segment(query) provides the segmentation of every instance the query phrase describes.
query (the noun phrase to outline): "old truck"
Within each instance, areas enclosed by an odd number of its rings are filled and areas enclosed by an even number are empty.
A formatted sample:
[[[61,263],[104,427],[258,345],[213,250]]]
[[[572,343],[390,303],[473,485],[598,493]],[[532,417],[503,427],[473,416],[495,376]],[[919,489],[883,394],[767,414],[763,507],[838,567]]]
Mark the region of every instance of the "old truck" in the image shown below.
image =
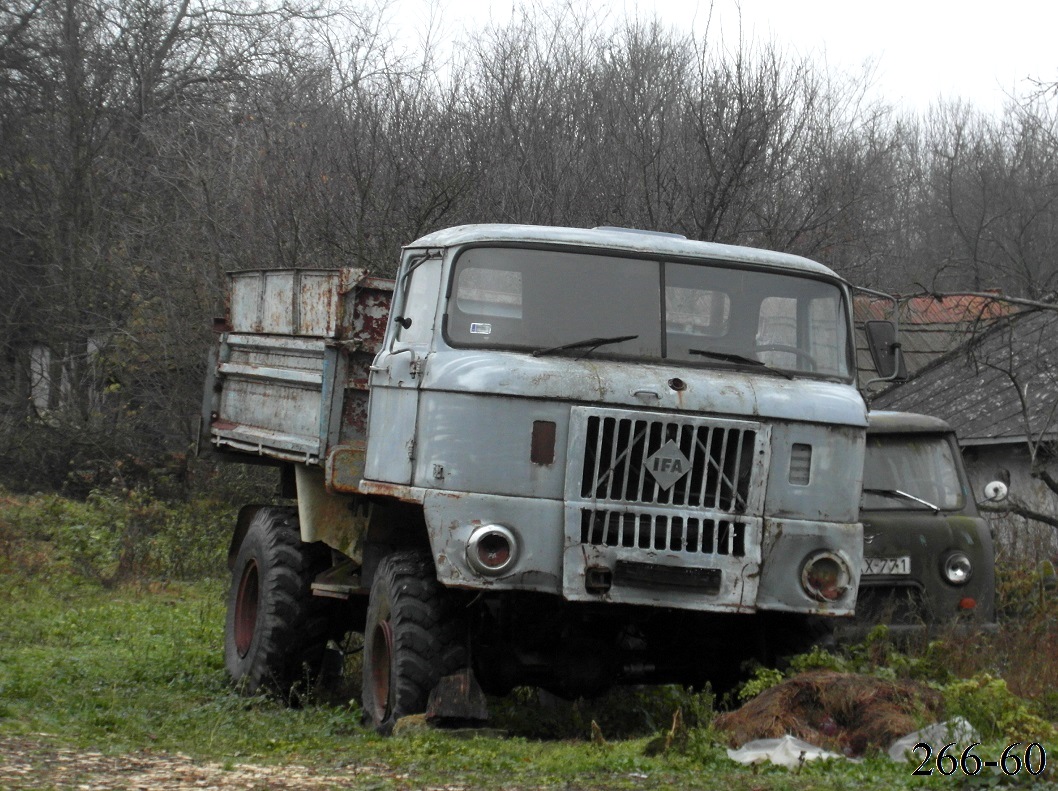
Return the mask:
[[[864,531],[864,555],[855,620],[841,624],[836,633],[845,640],[861,639],[875,624],[886,623],[892,635],[901,638],[939,633],[952,628],[990,629],[995,623],[994,547],[990,527],[979,513],[954,433],[945,421],[928,415],[874,410],[869,415],[861,514]],[[989,484],[991,492],[1002,484]]]
[[[423,711],[439,680],[456,677],[491,694],[530,684],[569,696],[591,695],[618,683],[702,683],[722,676],[748,657],[788,648],[802,638],[808,618],[854,614],[864,540],[857,516],[868,409],[855,386],[849,287],[827,267],[802,257],[648,232],[472,224],[431,233],[404,247],[395,282],[352,269],[235,272],[204,395],[202,446],[231,460],[275,464],[291,506],[246,505],[232,537],[225,650],[228,672],[245,689],[286,688],[318,667],[328,642],[349,630],[363,634],[363,708],[370,722],[383,733],[402,715]]]

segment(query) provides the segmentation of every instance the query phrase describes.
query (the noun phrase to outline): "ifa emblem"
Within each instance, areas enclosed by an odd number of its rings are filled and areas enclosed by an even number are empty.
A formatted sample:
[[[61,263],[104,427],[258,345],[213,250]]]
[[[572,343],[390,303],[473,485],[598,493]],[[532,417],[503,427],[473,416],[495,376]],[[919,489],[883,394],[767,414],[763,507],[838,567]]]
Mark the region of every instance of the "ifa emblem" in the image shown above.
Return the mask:
[[[691,463],[682,452],[674,440],[670,439],[652,455],[645,459],[644,466],[664,490],[668,490],[690,470]]]

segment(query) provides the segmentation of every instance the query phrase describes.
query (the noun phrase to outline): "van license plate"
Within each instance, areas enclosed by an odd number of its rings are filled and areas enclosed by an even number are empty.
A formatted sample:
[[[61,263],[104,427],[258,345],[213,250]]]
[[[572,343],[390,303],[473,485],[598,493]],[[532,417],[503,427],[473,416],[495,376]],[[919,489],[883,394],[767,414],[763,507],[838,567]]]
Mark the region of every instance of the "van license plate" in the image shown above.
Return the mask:
[[[860,575],[868,576],[881,575],[911,575],[911,564],[909,555],[891,558],[864,557]]]

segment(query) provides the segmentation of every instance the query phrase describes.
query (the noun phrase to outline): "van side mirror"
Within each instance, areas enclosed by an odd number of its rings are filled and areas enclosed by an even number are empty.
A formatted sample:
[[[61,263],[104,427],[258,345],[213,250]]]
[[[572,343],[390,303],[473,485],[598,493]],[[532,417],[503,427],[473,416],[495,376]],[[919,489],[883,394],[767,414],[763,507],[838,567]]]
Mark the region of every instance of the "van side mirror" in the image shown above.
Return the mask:
[[[905,381],[908,377],[895,324],[889,321],[874,320],[865,322],[865,331],[869,350],[880,380],[891,381]]]
[[[1000,502],[1006,499],[1008,495],[1008,487],[1002,482],[997,480],[989,482],[985,487],[983,491],[986,502]]]

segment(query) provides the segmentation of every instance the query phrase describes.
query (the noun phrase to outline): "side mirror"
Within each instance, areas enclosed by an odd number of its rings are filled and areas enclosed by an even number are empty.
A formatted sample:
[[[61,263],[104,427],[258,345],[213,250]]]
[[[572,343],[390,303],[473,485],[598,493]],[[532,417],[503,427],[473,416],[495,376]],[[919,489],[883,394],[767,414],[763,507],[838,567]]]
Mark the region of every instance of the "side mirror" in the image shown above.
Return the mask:
[[[880,380],[887,381],[905,381],[908,377],[895,325],[891,321],[865,321],[865,331],[869,350]]]
[[[986,502],[1000,502],[1006,499],[1008,495],[1008,486],[1002,482],[997,480],[986,484],[983,490]]]

